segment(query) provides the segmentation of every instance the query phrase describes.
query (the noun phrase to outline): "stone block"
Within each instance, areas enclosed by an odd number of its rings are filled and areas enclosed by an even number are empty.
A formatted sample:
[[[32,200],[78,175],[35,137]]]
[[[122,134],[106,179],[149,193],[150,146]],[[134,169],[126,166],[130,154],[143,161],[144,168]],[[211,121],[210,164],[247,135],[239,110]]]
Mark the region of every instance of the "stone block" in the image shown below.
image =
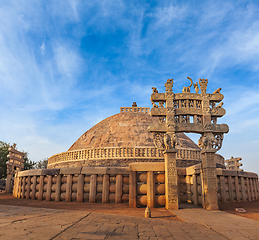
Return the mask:
[[[73,168],[61,168],[60,170],[60,174],[68,175],[69,174],[80,174],[81,172],[81,167],[75,167]]]
[[[107,167],[107,174],[129,174],[129,168],[127,167]]]
[[[54,168],[52,169],[42,169],[42,175],[58,175],[60,173],[60,169],[58,168]]]
[[[24,170],[26,171],[22,171],[18,172],[18,177],[30,176],[29,175],[29,171],[31,170]]]
[[[83,167],[81,171],[81,174],[107,174],[107,167]]]
[[[129,166],[129,170],[132,171],[158,171],[160,172],[165,171],[165,164],[162,162],[145,162],[141,163],[131,163]]]

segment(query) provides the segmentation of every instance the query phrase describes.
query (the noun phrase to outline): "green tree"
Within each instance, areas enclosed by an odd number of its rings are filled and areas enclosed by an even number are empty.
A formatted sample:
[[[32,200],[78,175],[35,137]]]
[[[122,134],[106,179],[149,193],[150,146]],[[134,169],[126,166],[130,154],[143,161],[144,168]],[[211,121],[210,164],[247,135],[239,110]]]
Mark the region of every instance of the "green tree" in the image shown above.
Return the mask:
[[[22,170],[25,170],[34,169],[36,164],[36,162],[32,161],[28,158],[28,152],[23,152],[25,153],[24,162],[24,169]]]
[[[7,167],[6,163],[9,159],[7,158],[8,152],[9,154],[8,148],[12,145],[9,143],[5,143],[7,142],[0,141],[0,179],[5,178],[6,178]],[[28,157],[28,153],[23,151],[25,153],[24,162],[24,170],[33,169],[36,163],[37,162],[31,161]]]
[[[10,144],[2,141],[0,141],[0,179],[5,178],[6,178],[7,167],[6,163],[9,159],[8,160],[7,156],[9,152],[8,149],[10,146]]]
[[[35,168],[36,169],[47,169],[48,159],[49,158],[44,158],[44,159],[39,161],[39,162],[36,163]]]

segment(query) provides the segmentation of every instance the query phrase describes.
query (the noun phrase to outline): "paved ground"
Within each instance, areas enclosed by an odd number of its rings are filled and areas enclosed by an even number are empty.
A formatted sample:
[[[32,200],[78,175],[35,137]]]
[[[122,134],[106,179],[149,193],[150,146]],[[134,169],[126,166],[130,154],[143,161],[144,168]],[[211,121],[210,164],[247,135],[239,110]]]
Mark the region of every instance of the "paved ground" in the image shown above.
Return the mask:
[[[155,218],[148,219],[137,217],[97,213],[93,212],[81,211],[59,210],[42,208],[35,208],[16,206],[0,205],[0,238],[3,239],[187,239],[227,239],[214,231],[200,224],[177,221],[164,220]]]
[[[221,234],[225,237],[229,239],[241,240],[246,239],[259,239],[259,222],[257,221],[232,214],[222,211],[210,211],[203,209],[188,208],[184,209],[174,210],[173,213],[175,214],[187,223],[192,224],[200,224],[205,226]]]
[[[218,211],[208,211],[201,208],[186,208],[171,212],[167,211],[162,208],[152,210],[152,218],[148,219],[143,218],[144,212],[143,208],[130,209],[124,204],[114,205],[116,204],[95,204],[81,203],[83,204],[59,202],[61,203],[11,198],[12,195],[0,194],[0,239],[185,239],[259,239],[259,222],[224,212]],[[24,200],[28,206],[30,204],[35,207],[22,206]],[[41,204],[45,208],[40,208]],[[71,208],[75,210],[66,209]]]

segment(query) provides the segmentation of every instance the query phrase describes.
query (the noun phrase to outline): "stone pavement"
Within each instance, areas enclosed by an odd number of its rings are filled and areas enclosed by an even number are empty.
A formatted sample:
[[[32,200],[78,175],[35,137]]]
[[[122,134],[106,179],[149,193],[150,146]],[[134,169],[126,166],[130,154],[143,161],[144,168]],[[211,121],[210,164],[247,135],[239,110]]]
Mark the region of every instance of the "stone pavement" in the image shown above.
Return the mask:
[[[167,220],[156,218],[147,219],[139,217],[127,216],[108,214],[86,211],[75,211],[58,209],[38,208],[4,205],[0,205],[0,239],[84,239],[187,239],[228,239],[219,233],[199,223]]]
[[[245,239],[259,239],[259,222],[254,220],[249,219],[232,214],[221,211],[210,211],[200,208],[183,208],[185,209],[172,210],[171,212],[175,214],[184,221],[188,224],[200,224],[205,226],[209,229],[212,229],[228,239],[242,240]]]

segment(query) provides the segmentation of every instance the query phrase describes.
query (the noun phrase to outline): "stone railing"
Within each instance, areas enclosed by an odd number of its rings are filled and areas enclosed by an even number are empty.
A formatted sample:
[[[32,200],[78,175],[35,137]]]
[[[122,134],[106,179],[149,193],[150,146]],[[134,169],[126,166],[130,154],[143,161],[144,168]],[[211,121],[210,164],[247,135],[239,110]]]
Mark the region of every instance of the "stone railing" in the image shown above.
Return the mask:
[[[217,187],[218,199],[218,203],[231,202],[243,202],[257,200],[259,199],[259,187],[258,176],[256,173],[241,171],[232,170],[217,168],[216,170],[218,189]],[[183,182],[184,187],[186,190],[185,195],[186,202],[193,203],[196,205],[203,205],[204,193],[202,185],[201,174],[201,164],[186,168],[185,182]]]
[[[122,168],[124,167],[116,168],[99,167],[97,168],[78,167],[74,168],[49,169],[39,170],[29,170],[20,172],[16,175],[13,192],[13,196],[19,198],[33,199],[51,201],[64,201],[71,202],[69,201],[88,202],[100,202],[104,203],[113,202],[117,203],[128,202],[129,196],[129,173],[128,168]]]
[[[123,148],[118,147],[110,148],[92,148],[80,150],[69,151],[57,154],[49,157],[48,162],[48,169],[51,165],[59,163],[71,161],[88,160],[92,160],[115,159],[164,159],[163,150],[158,149],[154,147],[121,147]],[[195,160],[199,161],[201,159],[200,154],[200,150],[188,149],[178,149],[177,158],[184,160]]]
[[[130,112],[141,113],[148,113],[150,112],[150,108],[148,107],[121,107],[120,109],[120,113]]]
[[[127,167],[80,167],[55,169],[33,170],[22,171],[16,174],[14,185],[13,194],[16,197],[21,198],[51,201],[67,201],[113,203],[129,202],[130,207],[144,206],[155,207],[165,205],[165,166],[163,162],[147,163],[132,163]],[[218,191],[218,202],[241,202],[259,200],[259,188],[258,175],[254,173],[229,170],[216,168]],[[201,163],[194,166],[186,168],[177,168],[178,180],[178,203],[187,202],[196,205],[203,205],[204,193],[204,189],[201,178]]]
[[[165,205],[165,166],[163,162],[155,163],[130,163],[129,168],[130,183],[129,190],[129,206],[132,207],[144,206],[155,207]],[[218,193],[218,203],[231,202],[242,202],[258,200],[259,198],[259,188],[258,175],[251,172],[242,172],[217,168],[216,170],[218,187],[217,191]],[[204,193],[201,177],[201,164],[199,164],[186,168],[177,168],[178,182],[178,203],[191,203],[195,205],[203,205]]]

